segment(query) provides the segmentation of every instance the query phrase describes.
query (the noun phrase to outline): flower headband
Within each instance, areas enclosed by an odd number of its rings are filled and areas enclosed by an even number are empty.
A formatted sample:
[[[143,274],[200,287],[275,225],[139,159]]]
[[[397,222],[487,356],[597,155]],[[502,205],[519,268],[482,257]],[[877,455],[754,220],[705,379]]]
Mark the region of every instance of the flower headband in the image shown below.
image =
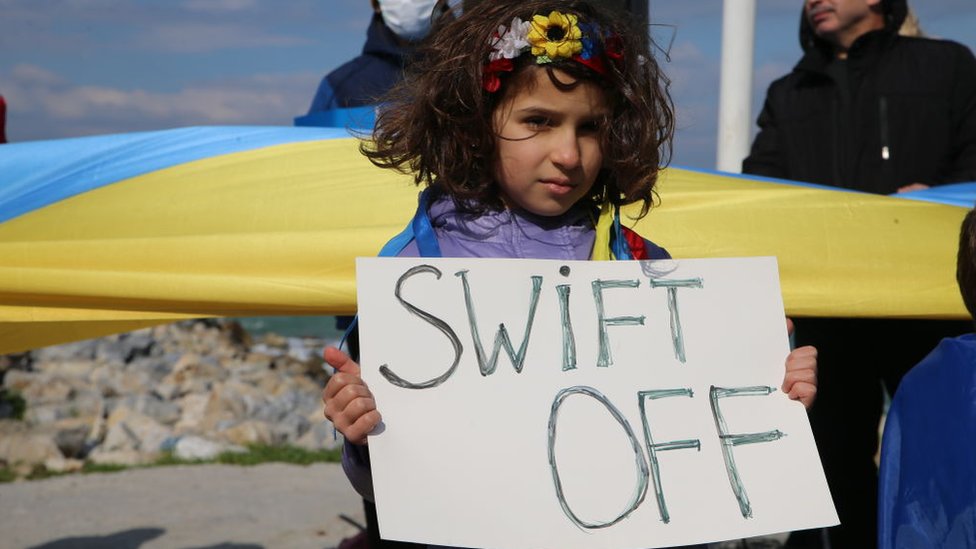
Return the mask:
[[[536,58],[536,64],[547,64],[558,58],[567,58],[580,63],[605,76],[607,72],[605,57],[617,61],[623,57],[619,37],[610,34],[602,45],[599,41],[599,29],[596,25],[579,22],[576,15],[552,11],[548,16],[534,15],[531,21],[523,21],[516,16],[507,28],[502,24],[491,38],[492,50],[489,55],[489,63],[485,66],[483,74],[483,88],[492,94],[501,87],[500,73],[514,71],[513,60],[529,50]]]

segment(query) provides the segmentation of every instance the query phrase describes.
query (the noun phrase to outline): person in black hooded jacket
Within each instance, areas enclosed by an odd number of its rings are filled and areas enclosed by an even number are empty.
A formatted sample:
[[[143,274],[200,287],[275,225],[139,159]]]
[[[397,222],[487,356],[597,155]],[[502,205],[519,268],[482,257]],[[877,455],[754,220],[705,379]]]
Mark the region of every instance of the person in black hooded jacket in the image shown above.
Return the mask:
[[[881,194],[890,194],[953,182],[976,181],[976,60],[966,47],[955,42],[897,35],[907,11],[906,0],[805,0],[799,37],[805,54],[791,72],[771,84],[758,122],[760,130],[743,165],[743,173],[822,184]],[[803,547],[876,548],[877,473],[873,458],[878,448],[878,427],[883,405],[882,381],[893,395],[901,376],[944,337],[971,331],[967,322],[796,318],[797,345],[813,344],[819,349],[820,381],[818,400],[809,415],[841,524],[824,532],[793,533],[786,547]]]
[[[758,122],[760,129],[742,169],[746,173],[829,185],[889,195],[914,184],[934,185],[953,182],[976,181],[976,59],[966,47],[953,41],[901,36],[897,32],[907,13],[906,0],[806,0],[799,38],[805,53],[791,73],[771,84]],[[842,7],[856,4],[868,11],[868,24],[852,41],[841,23],[829,24],[831,10],[836,20],[849,15]],[[807,12],[823,19],[815,29]]]

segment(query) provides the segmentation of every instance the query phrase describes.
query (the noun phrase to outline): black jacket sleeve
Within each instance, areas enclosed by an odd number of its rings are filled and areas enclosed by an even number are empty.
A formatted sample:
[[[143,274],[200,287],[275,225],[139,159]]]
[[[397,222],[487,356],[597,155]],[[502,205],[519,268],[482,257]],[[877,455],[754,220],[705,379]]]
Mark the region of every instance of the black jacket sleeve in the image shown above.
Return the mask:
[[[752,145],[749,156],[744,159],[742,166],[742,173],[785,179],[789,178],[786,153],[782,148],[784,143],[780,131],[774,105],[777,81],[768,88],[766,99],[758,120],[759,131]]]

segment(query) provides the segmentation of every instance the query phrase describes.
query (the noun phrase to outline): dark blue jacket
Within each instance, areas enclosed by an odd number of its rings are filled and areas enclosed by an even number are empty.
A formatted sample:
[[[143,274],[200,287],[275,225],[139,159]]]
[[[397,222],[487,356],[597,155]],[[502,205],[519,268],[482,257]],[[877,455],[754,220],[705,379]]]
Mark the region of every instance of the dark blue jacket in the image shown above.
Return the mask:
[[[893,398],[885,424],[880,464],[879,486],[878,547],[882,549],[976,547],[976,459],[976,370],[976,335],[968,334],[955,338],[946,338],[922,361],[905,376]]]
[[[397,43],[396,35],[385,26],[379,13],[374,15],[367,32],[367,40],[361,55],[349,61],[331,72],[324,77],[317,91],[308,114],[335,109],[358,107],[376,104],[379,97],[391,89],[402,77],[405,61],[409,51]]]

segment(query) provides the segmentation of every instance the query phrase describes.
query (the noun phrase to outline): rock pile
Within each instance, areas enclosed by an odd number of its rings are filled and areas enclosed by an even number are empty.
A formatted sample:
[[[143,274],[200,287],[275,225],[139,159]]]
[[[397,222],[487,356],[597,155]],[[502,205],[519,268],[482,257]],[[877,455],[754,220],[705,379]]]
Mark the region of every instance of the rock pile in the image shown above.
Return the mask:
[[[0,419],[0,464],[22,472],[40,464],[53,471],[78,470],[85,461],[131,465],[150,462],[167,450],[184,459],[209,459],[224,451],[243,450],[246,444],[290,444],[314,450],[333,448],[340,444],[322,413],[321,390],[327,377],[320,358],[324,340],[265,336],[256,342],[234,321],[186,321],[108,337],[46,348],[17,355],[0,356],[0,374],[6,394],[19,394],[26,402],[23,420]]]

